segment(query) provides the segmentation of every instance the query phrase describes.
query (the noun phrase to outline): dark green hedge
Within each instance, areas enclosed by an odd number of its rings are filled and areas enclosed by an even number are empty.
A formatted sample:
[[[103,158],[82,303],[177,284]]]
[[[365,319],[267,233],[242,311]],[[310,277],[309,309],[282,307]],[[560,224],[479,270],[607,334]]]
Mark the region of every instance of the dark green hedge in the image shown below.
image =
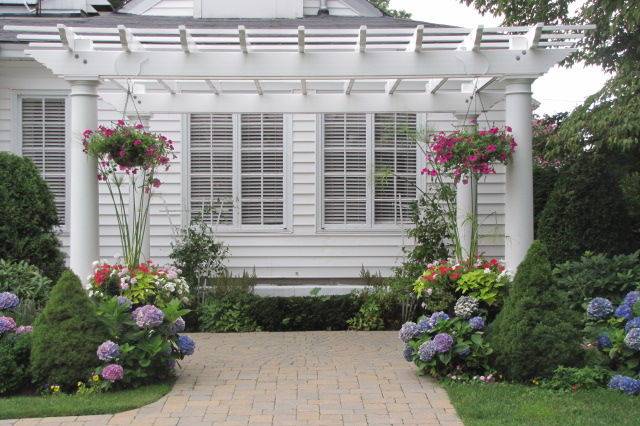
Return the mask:
[[[198,321],[200,325],[200,331],[217,332],[250,331],[302,331],[325,330],[344,330],[348,328],[347,321],[356,315],[362,303],[362,299],[351,295],[295,297],[261,297],[245,293],[237,293],[210,300],[198,309]]]

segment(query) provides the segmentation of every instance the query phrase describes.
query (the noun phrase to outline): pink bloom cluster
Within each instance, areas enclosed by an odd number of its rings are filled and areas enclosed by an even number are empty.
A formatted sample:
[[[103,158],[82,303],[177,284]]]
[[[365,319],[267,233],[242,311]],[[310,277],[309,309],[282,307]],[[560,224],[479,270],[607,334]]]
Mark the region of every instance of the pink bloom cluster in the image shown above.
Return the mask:
[[[495,127],[490,129],[476,132],[458,131],[450,133],[441,132],[435,135],[429,146],[429,153],[426,158],[431,166],[423,169],[422,173],[430,176],[445,175],[451,176],[457,184],[460,180],[467,184],[469,177],[491,174],[495,174],[495,163],[507,164],[517,145],[511,133],[511,128],[500,129]]]
[[[161,166],[168,170],[171,157],[176,159],[174,142],[164,136],[145,131],[143,126],[139,124],[132,126],[127,125],[124,120],[118,120],[115,127],[99,126],[97,130],[84,130],[83,135],[84,152],[97,158],[99,168],[98,179],[105,182],[110,175],[120,172],[130,175],[135,175],[143,171],[146,177],[145,189],[147,193],[151,187],[159,187],[161,183],[159,179],[153,176],[155,169]]]

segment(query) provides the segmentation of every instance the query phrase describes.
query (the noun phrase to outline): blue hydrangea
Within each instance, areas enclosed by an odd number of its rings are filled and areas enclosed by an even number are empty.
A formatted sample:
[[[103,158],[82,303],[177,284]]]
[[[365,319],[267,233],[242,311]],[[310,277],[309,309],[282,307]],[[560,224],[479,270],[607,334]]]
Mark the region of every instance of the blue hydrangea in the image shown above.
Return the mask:
[[[640,301],[640,291],[630,291],[625,297],[622,303],[627,305],[632,306],[637,302]]]
[[[447,333],[439,333],[432,340],[436,350],[439,353],[443,353],[448,352],[452,348],[454,341],[453,337]]]
[[[640,329],[636,328],[632,328],[626,335],[624,339],[625,344],[631,349],[636,351],[640,351]]]
[[[428,321],[432,329],[438,322],[442,321],[447,320],[450,318],[445,312],[439,311],[432,314]]]
[[[12,310],[16,308],[20,302],[19,298],[15,294],[8,292],[2,292],[0,295],[0,310]]]
[[[417,336],[420,332],[416,323],[410,321],[402,325],[402,326],[399,332],[399,338],[405,343]]]
[[[430,320],[422,320],[417,324],[418,332],[419,335],[422,335],[428,332],[432,327],[429,321]]]
[[[181,354],[186,355],[192,355],[195,350],[195,342],[190,337],[185,335],[182,335],[178,337],[177,345],[179,350]]]
[[[627,332],[627,333],[632,329],[636,328],[640,328],[640,317],[635,317],[627,322],[625,326],[625,332]]]
[[[170,330],[172,334],[177,334],[184,331],[186,326],[184,319],[180,317],[170,326]]]
[[[640,381],[627,376],[617,375],[612,377],[607,386],[611,389],[623,391],[625,393],[631,395],[636,395],[640,393]]]
[[[437,352],[436,348],[433,341],[427,341],[420,345],[419,350],[418,348],[419,359],[423,361],[430,361],[434,357]]]
[[[613,312],[613,305],[608,299],[600,297],[596,297],[590,301],[587,308],[587,312],[589,317],[595,319],[603,319],[609,317]]]
[[[407,345],[404,349],[403,351],[403,355],[404,359],[408,362],[411,362],[413,359],[414,352],[413,348]]]
[[[601,335],[596,338],[597,347],[602,350],[603,349],[610,348],[612,347],[612,343],[608,335],[604,334]]]
[[[479,316],[477,316],[470,319],[469,318],[469,323],[470,327],[474,330],[482,330],[485,326],[485,322],[483,318]]]
[[[119,296],[118,295],[117,300],[118,305],[124,308],[128,309],[132,307],[132,303],[131,300],[124,296]]]
[[[98,359],[102,361],[110,361],[116,358],[120,355],[120,349],[119,345],[113,342],[114,341],[107,340],[98,347],[97,352]]]
[[[618,318],[622,318],[626,320],[629,320],[633,318],[632,306],[626,304],[622,304],[614,311],[614,316]]]

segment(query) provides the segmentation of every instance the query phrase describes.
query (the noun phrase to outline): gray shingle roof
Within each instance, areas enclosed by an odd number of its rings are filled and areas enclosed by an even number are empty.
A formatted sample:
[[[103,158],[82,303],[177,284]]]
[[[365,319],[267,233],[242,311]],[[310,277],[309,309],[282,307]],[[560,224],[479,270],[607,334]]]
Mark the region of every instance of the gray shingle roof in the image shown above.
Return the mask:
[[[16,33],[3,30],[5,25],[28,25],[55,26],[59,24],[76,27],[98,27],[113,28],[119,25],[123,25],[134,28],[176,28],[180,25],[184,25],[190,28],[236,28],[242,24],[249,29],[276,28],[296,28],[301,25],[310,28],[343,28],[358,28],[362,25],[372,28],[408,28],[423,25],[427,27],[447,27],[443,25],[405,19],[400,19],[386,16],[378,17],[350,17],[328,16],[314,16],[295,19],[197,19],[190,17],[163,17],[113,13],[90,17],[52,17],[42,16],[4,17],[0,16],[0,43],[17,42]]]

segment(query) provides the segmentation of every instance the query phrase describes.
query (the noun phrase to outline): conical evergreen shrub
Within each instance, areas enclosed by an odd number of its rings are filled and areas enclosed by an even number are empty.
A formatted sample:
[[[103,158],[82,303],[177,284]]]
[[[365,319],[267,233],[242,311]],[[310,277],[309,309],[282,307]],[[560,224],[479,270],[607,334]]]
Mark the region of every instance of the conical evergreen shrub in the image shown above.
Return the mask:
[[[38,384],[58,385],[68,388],[75,386],[78,381],[86,378],[99,363],[96,353],[97,348],[107,337],[106,330],[97,316],[94,304],[90,301],[77,276],[70,271],[65,271],[51,291],[48,302],[34,324],[31,359],[34,382]]]
[[[543,243],[536,241],[529,250],[526,257],[519,267],[504,303],[504,307],[492,325],[489,338],[495,352],[495,362],[499,372],[511,380],[524,381],[537,377],[550,376],[557,366],[573,366],[579,363],[581,358],[579,323],[577,315],[571,310],[565,294],[557,288],[552,278],[552,267],[547,250]]]
[[[634,230],[618,181],[609,168],[605,160],[585,155],[577,160],[570,166],[562,170],[540,217],[537,229],[538,239],[545,243],[554,265],[570,260],[577,260],[587,251],[611,255],[630,253],[638,247]]]

